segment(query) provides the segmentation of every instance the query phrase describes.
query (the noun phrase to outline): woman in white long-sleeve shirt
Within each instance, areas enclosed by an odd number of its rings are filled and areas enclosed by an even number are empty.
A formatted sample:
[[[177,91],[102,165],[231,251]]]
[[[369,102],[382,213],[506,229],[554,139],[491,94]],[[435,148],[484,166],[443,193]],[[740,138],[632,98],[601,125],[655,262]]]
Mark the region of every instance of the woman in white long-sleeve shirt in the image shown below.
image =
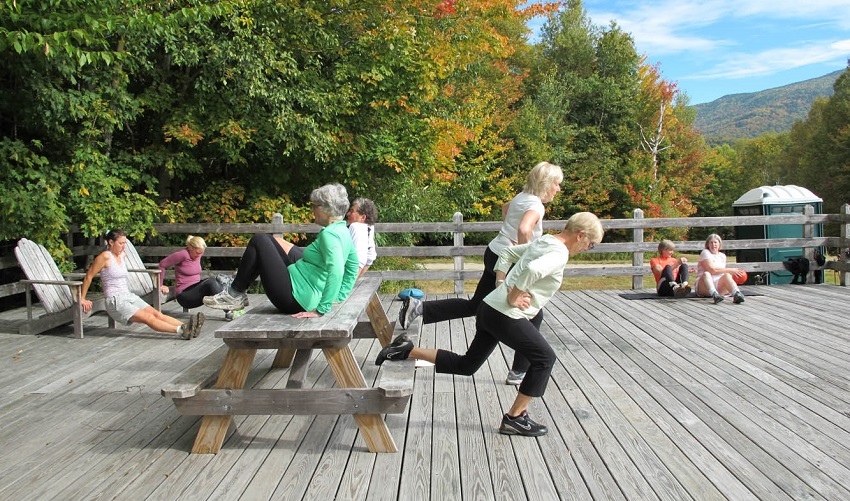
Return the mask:
[[[397,360],[411,357],[434,363],[436,372],[464,375],[473,375],[484,363],[500,341],[528,359],[529,366],[514,402],[502,418],[500,433],[516,435],[539,436],[548,432],[547,426],[534,422],[528,415],[527,409],[532,399],[544,394],[556,357],[550,345],[531,321],[559,289],[563,278],[563,270],[571,256],[590,249],[602,240],[603,230],[600,220],[592,213],[582,212],[573,215],[567,222],[563,231],[556,235],[546,235],[531,243],[507,247],[502,252],[495,267],[497,287],[483,301],[476,316],[476,333],[466,353],[461,355],[449,351],[414,347],[410,339],[402,334],[379,353],[376,364],[380,365],[386,360]]]
[[[358,279],[370,268],[377,256],[376,250],[374,225],[377,221],[378,214],[376,206],[372,200],[365,198],[357,198],[352,203],[349,210],[346,215],[346,219],[349,231],[353,241],[358,256],[359,266]]]

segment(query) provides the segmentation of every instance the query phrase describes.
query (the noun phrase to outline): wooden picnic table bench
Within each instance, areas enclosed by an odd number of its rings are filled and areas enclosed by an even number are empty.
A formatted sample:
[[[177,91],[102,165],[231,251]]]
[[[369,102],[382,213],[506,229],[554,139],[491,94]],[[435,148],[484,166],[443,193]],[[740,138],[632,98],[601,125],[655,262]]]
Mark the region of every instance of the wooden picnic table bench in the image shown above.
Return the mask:
[[[349,346],[352,338],[377,338],[383,347],[390,343],[394,335],[394,324],[389,321],[377,294],[382,279],[369,277],[359,280],[348,299],[334,307],[328,314],[316,319],[297,319],[281,313],[267,300],[231,322],[217,329],[215,333],[226,345],[195,364],[162,390],[163,396],[172,398],[180,415],[204,415],[193,448],[192,453],[218,453],[235,415],[301,415],[352,414],[371,452],[396,452],[397,448],[381,414],[404,412],[412,394],[415,364],[413,360],[386,362],[380,368],[376,385],[369,388]],[[277,389],[243,389],[258,349],[277,349],[272,368],[291,368],[286,387]],[[322,349],[338,385],[332,388],[302,388],[313,349]],[[407,334],[416,342],[421,325],[421,318],[408,327]],[[218,374],[214,388],[206,387]],[[369,321],[359,321],[364,312]]]

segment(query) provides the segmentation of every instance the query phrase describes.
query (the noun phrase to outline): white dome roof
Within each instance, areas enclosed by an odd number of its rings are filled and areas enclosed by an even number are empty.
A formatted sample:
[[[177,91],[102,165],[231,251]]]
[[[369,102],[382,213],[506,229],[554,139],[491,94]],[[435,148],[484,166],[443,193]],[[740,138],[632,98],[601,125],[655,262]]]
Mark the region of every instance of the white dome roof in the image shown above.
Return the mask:
[[[782,186],[763,186],[756,188],[750,190],[736,200],[732,206],[771,205],[792,204],[822,202],[823,200],[812,193],[809,189],[793,185],[786,185]]]

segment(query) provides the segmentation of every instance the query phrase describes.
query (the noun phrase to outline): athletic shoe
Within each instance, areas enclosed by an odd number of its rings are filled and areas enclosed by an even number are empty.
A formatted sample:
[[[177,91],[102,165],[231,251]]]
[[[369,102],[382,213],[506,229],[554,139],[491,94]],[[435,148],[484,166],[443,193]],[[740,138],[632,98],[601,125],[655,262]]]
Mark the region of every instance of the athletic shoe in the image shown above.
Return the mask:
[[[192,331],[194,327],[194,318],[190,318],[189,322],[181,325],[182,330],[179,335],[184,339],[187,340],[192,340]]]
[[[507,375],[505,383],[507,385],[520,385],[525,376],[525,372],[510,370]]]
[[[715,291],[715,292],[712,293],[713,303],[717,304],[723,301],[724,297]]]
[[[422,303],[420,300],[410,297],[408,297],[403,300],[403,305],[399,312],[398,321],[402,328],[406,329],[415,319],[421,315],[422,311]]]
[[[221,292],[213,296],[207,296],[203,298],[204,305],[215,309],[226,310],[239,310],[248,307],[248,297],[246,293],[239,293],[235,296],[231,295],[227,288]]]
[[[736,291],[733,295],[733,303],[736,304],[740,304],[744,302],[745,300],[744,295],[740,292],[742,291]]]
[[[509,417],[508,414],[504,414],[499,431],[501,434],[510,435],[518,435],[535,437],[544,435],[548,433],[548,428],[544,425],[535,422],[529,417],[527,411],[523,411],[520,415],[514,418]]]
[[[401,334],[390,344],[382,349],[379,353],[375,363],[377,365],[382,365],[383,362],[387,360],[404,360],[408,358],[414,346],[412,341],[405,334]]]
[[[205,317],[204,313],[200,312],[195,316],[195,323],[194,328],[192,332],[192,337],[194,338],[198,337],[202,330],[202,326],[203,326],[205,321]]]
[[[685,284],[678,286],[674,291],[674,298],[684,298],[689,296],[691,292],[691,287]]]

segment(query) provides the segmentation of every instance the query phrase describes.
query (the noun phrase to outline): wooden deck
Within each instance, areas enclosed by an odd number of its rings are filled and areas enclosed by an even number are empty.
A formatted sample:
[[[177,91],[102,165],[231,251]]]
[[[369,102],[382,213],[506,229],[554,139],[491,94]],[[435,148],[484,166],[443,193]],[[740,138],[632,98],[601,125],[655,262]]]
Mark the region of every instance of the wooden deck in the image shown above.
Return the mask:
[[[158,390],[181,370],[221,345],[211,334],[223,321],[221,312],[208,310],[203,336],[188,343],[137,327],[109,331],[104,315],[87,320],[85,340],[73,339],[70,325],[36,337],[0,332],[3,361],[0,371],[0,498],[7,500],[189,499],[550,500],[554,499],[711,500],[850,499],[850,289],[828,285],[752,287],[745,305],[711,304],[706,300],[626,300],[636,291],[587,291],[559,293],[547,307],[544,329],[559,357],[545,397],[532,403],[531,416],[549,425],[550,433],[539,439],[498,435],[500,415],[514,397],[515,387],[503,385],[511,352],[497,350],[474,377],[454,377],[418,368],[415,392],[407,413],[386,418],[401,452],[394,454],[369,454],[351,416],[237,417],[238,432],[229,436],[218,455],[189,455],[200,418],[178,415],[170,399],[161,397]],[[424,326],[420,344],[463,351],[474,332],[474,319]],[[271,352],[263,352],[248,383],[260,388],[285,384],[286,370],[269,371]],[[367,380],[376,376],[377,341],[361,341],[352,344]],[[333,379],[321,354],[312,361],[307,383]],[[383,301],[393,319],[400,304],[387,295]],[[174,302],[164,306],[177,317],[185,316]],[[5,319],[21,313],[17,311],[0,314]]]

